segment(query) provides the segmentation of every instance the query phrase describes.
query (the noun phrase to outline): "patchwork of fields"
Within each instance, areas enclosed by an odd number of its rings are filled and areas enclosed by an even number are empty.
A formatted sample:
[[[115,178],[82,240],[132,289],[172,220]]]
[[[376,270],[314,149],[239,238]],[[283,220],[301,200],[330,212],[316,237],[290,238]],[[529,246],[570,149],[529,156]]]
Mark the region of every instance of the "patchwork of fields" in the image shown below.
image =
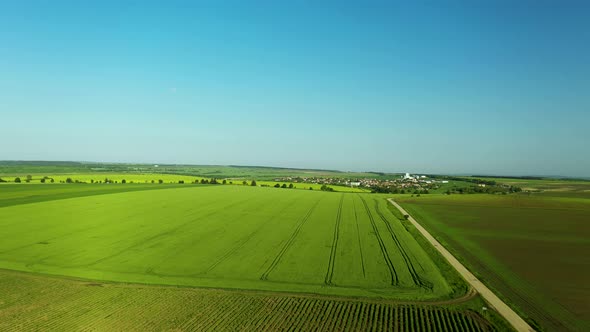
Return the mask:
[[[419,300],[448,297],[453,291],[431,258],[390,212],[384,197],[376,195],[345,193],[331,193],[303,190],[283,190],[242,186],[185,186],[159,190],[146,190],[43,201],[29,201],[21,196],[0,209],[0,268],[103,280],[159,284],[300,292],[307,293]],[[5,186],[0,196],[0,202],[10,196]]]
[[[2,185],[12,184],[18,176],[22,184],[40,184],[43,179],[47,185],[53,182],[53,184],[65,183],[69,179],[73,182],[97,186],[102,185],[109,181],[113,183],[120,183],[124,182],[129,185],[134,184],[168,184],[177,184],[181,181],[186,184],[190,184],[204,179],[208,181],[212,179],[198,176],[174,174],[156,173],[106,173],[68,173],[60,174],[53,173],[29,175],[25,174],[16,174],[2,175],[0,179],[9,183]],[[294,182],[266,180],[257,180],[257,185],[272,187],[277,184],[281,185],[285,184],[287,187],[291,184],[295,187],[290,189],[321,190],[322,184],[318,183]],[[338,192],[346,192],[369,193],[370,189],[340,185],[330,185],[329,187]],[[216,178],[220,184],[225,179],[228,185],[243,185],[244,180],[250,186],[252,179],[242,178]]]
[[[512,302],[536,323],[549,331],[567,330],[590,331],[590,289],[587,282],[590,277],[590,199],[582,198],[578,195],[553,197],[549,195],[523,195],[502,196],[492,195],[467,195],[408,197],[401,197],[396,200],[448,248],[462,258],[471,270]]]

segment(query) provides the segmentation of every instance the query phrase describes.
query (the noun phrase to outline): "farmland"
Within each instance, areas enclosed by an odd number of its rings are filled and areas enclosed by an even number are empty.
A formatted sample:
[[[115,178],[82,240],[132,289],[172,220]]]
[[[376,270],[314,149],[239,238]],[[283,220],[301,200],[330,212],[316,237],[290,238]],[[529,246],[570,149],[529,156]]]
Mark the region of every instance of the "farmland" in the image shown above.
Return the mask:
[[[590,202],[580,191],[569,196],[567,191],[560,191],[554,196],[552,190],[538,194],[506,195],[443,195],[416,197],[397,197],[400,203],[449,249],[462,259],[469,268],[522,312],[532,320],[533,324],[547,330],[567,330],[584,331],[590,329],[590,292],[587,286],[587,281],[590,274],[590,222]]]
[[[432,260],[390,212],[384,197],[367,194],[344,194],[302,190],[282,190],[245,186],[185,186],[159,190],[145,190],[53,200],[5,206],[0,210],[2,237],[0,244],[0,268],[105,280],[143,283],[244,289],[277,290],[323,294],[406,299],[431,299],[448,297],[453,291]],[[4,189],[19,185],[5,185],[2,195],[11,196]]]
[[[360,331],[494,331],[494,325],[466,306],[444,306],[409,304],[311,296],[297,296],[293,294],[251,292],[208,289],[147,286],[113,283],[101,283],[43,276],[0,270],[0,330],[23,330],[144,331],[179,330],[212,331],[308,330],[331,331],[337,330]]]
[[[452,331],[492,331],[505,324],[494,312],[481,316],[482,299],[467,292],[465,285],[447,265],[415,239],[390,208],[382,195],[280,189],[248,186],[167,184],[22,184],[0,184],[0,329],[17,330],[155,330],[168,329],[191,330],[272,330],[281,329],[429,331],[436,328]]]

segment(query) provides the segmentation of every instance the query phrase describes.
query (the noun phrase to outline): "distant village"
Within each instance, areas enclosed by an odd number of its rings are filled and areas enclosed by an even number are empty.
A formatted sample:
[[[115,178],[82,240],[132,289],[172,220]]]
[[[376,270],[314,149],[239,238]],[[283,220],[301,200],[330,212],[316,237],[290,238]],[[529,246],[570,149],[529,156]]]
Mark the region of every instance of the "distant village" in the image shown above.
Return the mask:
[[[463,194],[478,193],[505,194],[523,191],[520,187],[496,183],[495,181],[482,179],[442,176],[413,175],[408,172],[398,177],[390,177],[386,179],[371,178],[351,179],[335,177],[285,177],[275,178],[274,181],[281,182],[308,183],[320,184],[325,186],[334,185],[364,188],[376,193],[398,193],[427,194],[434,190],[442,189],[437,192],[449,194]]]
[[[428,193],[429,190],[438,189],[440,185],[449,183],[449,180],[442,180],[431,178],[425,175],[414,175],[406,173],[398,178],[381,179],[371,178],[351,179],[332,177],[285,177],[275,178],[274,181],[281,182],[310,183],[326,185],[334,185],[365,188],[375,192],[405,192]]]

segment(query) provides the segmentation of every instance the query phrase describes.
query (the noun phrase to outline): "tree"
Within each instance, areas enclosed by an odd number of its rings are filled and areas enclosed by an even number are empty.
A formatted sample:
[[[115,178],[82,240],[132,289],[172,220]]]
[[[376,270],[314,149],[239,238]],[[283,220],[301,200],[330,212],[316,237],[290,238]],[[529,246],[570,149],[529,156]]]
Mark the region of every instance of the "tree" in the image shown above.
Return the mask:
[[[160,178],[158,181],[159,184],[162,184],[163,182],[162,178],[161,180]]]
[[[203,178],[203,180],[202,178],[200,182],[201,184],[205,184],[209,183],[209,181]]]
[[[178,183],[180,184],[184,184],[184,180],[179,180]]]
[[[52,177],[50,181],[52,183],[54,183],[54,179]]]
[[[126,182],[125,178],[124,180],[123,178],[121,181],[122,184],[125,184]]]
[[[244,180],[242,183],[243,185],[247,185],[247,181]]]
[[[255,180],[252,180],[251,185],[252,186],[257,186],[257,184]]]
[[[68,177],[66,180],[66,183],[73,183],[73,180],[72,179]]]
[[[45,178],[43,178],[39,181],[42,183],[45,183]]]
[[[334,189],[324,184],[323,184],[320,189],[321,191],[325,191],[332,192],[334,191]]]
[[[281,185],[278,183],[273,186],[276,188],[280,188]]]
[[[289,186],[290,189],[294,188],[294,187],[293,183],[290,183]]]
[[[27,175],[26,178],[27,182],[30,182],[32,180],[32,176],[31,175]]]
[[[282,184],[281,188],[287,188],[287,185],[286,184]]]
[[[227,184],[227,180],[225,178],[222,182],[223,185]]]
[[[14,181],[16,183],[21,183],[21,179],[18,177],[16,177]]]
[[[313,190],[313,189],[310,185],[309,190]]]

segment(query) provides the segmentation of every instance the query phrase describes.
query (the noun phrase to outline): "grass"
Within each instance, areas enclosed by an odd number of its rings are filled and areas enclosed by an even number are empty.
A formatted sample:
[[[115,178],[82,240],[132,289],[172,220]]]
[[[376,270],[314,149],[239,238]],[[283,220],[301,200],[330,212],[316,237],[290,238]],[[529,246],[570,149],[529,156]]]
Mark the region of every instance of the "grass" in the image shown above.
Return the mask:
[[[481,278],[524,313],[536,324],[549,331],[566,329],[583,331],[590,329],[590,292],[587,287],[587,279],[590,274],[590,202],[587,198],[566,196],[556,197],[549,195],[523,195],[502,196],[490,195],[434,195],[418,197],[398,197],[398,201],[419,221],[450,250],[463,259],[465,264]]]
[[[384,198],[378,195],[329,193],[305,190],[289,190],[243,186],[173,186],[158,190],[148,184],[144,191],[120,192],[89,196],[82,190],[78,192],[82,197],[22,203],[28,199],[23,192],[12,193],[12,203],[0,208],[0,268],[103,280],[141,283],[301,292],[334,295],[423,300],[449,297],[454,291],[431,258],[391,213]],[[0,198],[10,197],[5,188],[29,188],[42,191],[42,185],[4,185]],[[92,185],[47,185],[58,188],[92,188]],[[126,188],[135,186],[112,185],[117,188]]]

